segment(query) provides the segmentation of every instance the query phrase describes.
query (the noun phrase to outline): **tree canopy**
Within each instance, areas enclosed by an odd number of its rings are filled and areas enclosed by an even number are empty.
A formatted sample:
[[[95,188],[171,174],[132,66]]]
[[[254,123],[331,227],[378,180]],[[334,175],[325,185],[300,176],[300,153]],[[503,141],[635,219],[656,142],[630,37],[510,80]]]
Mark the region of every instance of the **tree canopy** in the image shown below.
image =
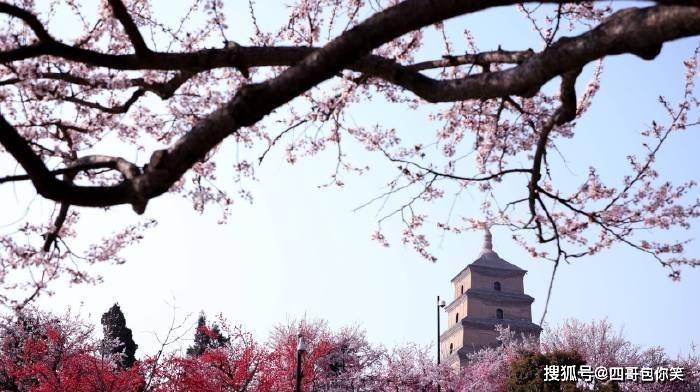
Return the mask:
[[[302,357],[302,391],[362,391],[436,392],[439,382],[442,391],[464,392],[479,391],[602,391],[657,392],[700,391],[700,356],[694,351],[683,357],[671,358],[660,348],[643,349],[629,342],[606,321],[584,323],[573,320],[567,321],[560,328],[546,329],[542,343],[521,339],[507,329],[500,329],[501,345],[476,352],[459,374],[445,364],[436,365],[431,348],[408,344],[389,349],[368,342],[363,331],[356,327],[331,330],[323,320],[303,320],[280,324],[266,341],[258,341],[240,325],[231,325],[220,319],[220,328],[229,339],[222,345],[210,347],[200,355],[188,355],[174,347],[182,334],[178,326],[172,327],[158,352],[141,353],[129,369],[121,366],[119,357],[101,355],[100,342],[93,334],[91,325],[75,315],[53,315],[26,308],[14,316],[2,319],[0,326],[0,387],[7,391],[147,392],[174,391],[238,391],[243,392],[294,391],[298,333],[302,334],[308,346]],[[654,369],[683,369],[680,373],[657,382],[644,381],[639,378],[622,382],[595,379],[580,383],[543,381],[544,367],[552,364],[569,365],[583,363],[593,367],[612,365]]]
[[[557,141],[576,137],[577,121],[584,117],[600,88],[601,59],[626,54],[653,61],[667,42],[700,35],[700,9],[697,1],[665,0],[647,2],[640,8],[593,1],[456,1],[448,0],[360,1],[305,0],[292,3],[283,24],[276,29],[262,28],[262,5],[251,1],[239,11],[249,15],[255,34],[232,39],[222,0],[194,0],[177,21],[162,21],[149,1],[104,0],[92,8],[77,1],[52,1],[42,5],[29,1],[0,2],[0,155],[18,169],[13,173],[0,173],[0,186],[29,182],[40,198],[57,204],[51,214],[28,214],[10,233],[0,235],[2,302],[21,307],[45,289],[50,281],[67,276],[73,283],[96,281],[83,266],[104,261],[123,262],[119,250],[138,241],[155,222],[136,219],[165,192],[179,193],[192,200],[195,210],[220,205],[225,219],[233,199],[251,199],[244,185],[272,149],[283,149],[290,164],[326,150],[337,151],[337,164],[329,185],[342,187],[344,173],[365,173],[361,158],[346,153],[348,143],[357,143],[398,169],[384,192],[369,204],[400,193],[406,200],[380,219],[374,239],[386,245],[391,237],[380,229],[386,219],[400,220],[405,226],[400,239],[432,262],[429,230],[460,232],[485,224],[506,226],[531,254],[558,262],[595,254],[615,244],[625,244],[661,263],[676,280],[683,265],[697,266],[700,260],[684,255],[685,239],[660,241],[653,233],[674,228],[688,228],[700,214],[700,200],[693,198],[694,180],[674,185],[655,170],[655,158],[671,135],[697,124],[695,86],[698,50],[680,59],[687,69],[679,102],[660,99],[668,115],[640,131],[645,154],[628,156],[629,173],[614,183],[602,179],[603,168],[591,168],[586,179],[574,189],[564,189],[555,171]],[[461,24],[459,16],[483,13],[497,7],[517,8],[542,40],[539,48],[513,48],[505,36],[501,46],[482,50],[467,28],[459,43],[444,33],[446,23]],[[384,128],[380,112],[369,124],[358,124],[350,117],[359,102],[386,102],[408,108],[427,107],[436,130],[430,143],[410,143],[409,130]],[[81,234],[80,208],[107,208],[125,204],[134,208],[134,224],[81,251],[71,248],[71,239]],[[482,216],[463,216],[459,224],[422,214],[418,202],[439,202],[451,193],[474,190],[485,194]],[[437,44],[424,38],[428,32],[437,32],[444,54],[438,58],[424,58],[424,49]],[[80,33],[68,36],[52,22],[58,14],[75,22]],[[243,152],[232,161],[216,156],[222,142],[232,142]],[[234,180],[223,186],[218,179],[222,163],[233,166]],[[32,280],[15,277],[16,271],[32,271]],[[34,194],[25,191],[19,196],[29,202]]]
[[[204,313],[201,313],[197,322],[197,327],[195,331],[193,345],[187,348],[186,353],[191,356],[201,356],[208,350],[210,350],[225,346],[228,343],[229,339],[221,333],[219,326],[217,324],[213,324],[213,326],[209,327],[206,322],[206,317]]]

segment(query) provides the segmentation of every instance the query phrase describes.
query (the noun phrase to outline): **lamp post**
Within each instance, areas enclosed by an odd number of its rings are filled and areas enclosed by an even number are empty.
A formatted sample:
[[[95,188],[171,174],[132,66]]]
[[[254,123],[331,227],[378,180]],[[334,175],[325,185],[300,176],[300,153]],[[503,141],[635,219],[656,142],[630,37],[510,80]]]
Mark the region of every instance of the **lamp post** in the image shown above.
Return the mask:
[[[302,355],[306,350],[306,346],[305,342],[301,333],[299,333],[297,343],[297,350],[296,373],[296,383],[295,392],[301,392],[301,387],[302,371],[301,367]]]
[[[441,346],[440,341],[440,310],[446,306],[445,300],[440,300],[440,296],[438,294],[437,299],[436,315],[437,317],[437,358],[438,372],[441,358],[440,347]],[[438,381],[437,388],[438,392],[440,392],[441,388]]]
[[[446,304],[444,300],[440,300],[440,296],[438,294],[437,299],[437,309],[436,307],[437,313],[436,312],[437,318],[437,363],[439,366],[441,358],[440,351],[440,310],[446,306]]]

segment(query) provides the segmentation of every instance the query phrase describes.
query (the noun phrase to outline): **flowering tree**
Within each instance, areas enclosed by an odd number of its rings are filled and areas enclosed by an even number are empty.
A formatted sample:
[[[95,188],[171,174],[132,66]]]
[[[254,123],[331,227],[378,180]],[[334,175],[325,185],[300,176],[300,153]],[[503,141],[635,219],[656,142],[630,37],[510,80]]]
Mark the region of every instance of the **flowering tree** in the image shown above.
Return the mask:
[[[622,366],[647,367],[654,369],[661,367],[679,367],[685,369],[685,383],[621,383],[620,389],[626,391],[700,391],[700,355],[693,349],[686,357],[670,358],[661,347],[652,347],[644,349],[624,338],[621,331],[616,331],[612,325],[606,320],[586,323],[576,320],[568,320],[558,327],[546,330],[542,337],[542,349],[546,352],[554,352],[561,351],[579,353],[587,364],[593,367],[618,367]]]
[[[567,320],[561,326],[550,328],[545,326],[540,342],[519,338],[507,329],[500,328],[499,346],[482,350],[472,355],[469,361],[456,378],[450,379],[448,385],[456,391],[501,391],[505,390],[590,391],[700,391],[700,356],[693,350],[685,356],[670,358],[661,347],[642,348],[629,341],[606,320],[586,322]],[[545,370],[546,365],[587,365],[594,369],[598,367],[648,367],[652,369],[676,367],[683,369],[683,380],[656,382],[629,381],[575,382],[546,381]]]
[[[190,198],[198,211],[213,205],[222,206],[224,218],[235,197],[250,199],[248,191],[215,185],[223,161],[215,158],[221,143],[229,140],[243,151],[232,164],[241,187],[271,149],[284,148],[289,163],[331,148],[337,151],[337,165],[329,184],[343,186],[342,173],[366,171],[345,154],[344,146],[354,141],[399,168],[379,200],[397,192],[408,198],[378,222],[394,217],[406,223],[401,239],[428,259],[435,260],[425,230],[427,221],[458,233],[481,223],[470,214],[458,225],[432,219],[420,211],[420,202],[441,201],[448,191],[480,190],[487,196],[483,214],[492,224],[507,225],[531,254],[558,261],[594,254],[616,243],[624,243],[658,260],[677,279],[681,265],[698,265],[698,259],[683,256],[684,240],[669,243],[640,238],[635,233],[689,226],[700,213],[700,202],[687,199],[694,182],[671,185],[654,170],[655,156],[671,134],[696,124],[694,87],[698,52],[686,59],[685,89],[680,102],[661,101],[669,116],[641,131],[647,154],[629,157],[629,174],[615,184],[603,182],[598,169],[591,168],[588,178],[573,191],[559,188],[550,155],[559,139],[575,137],[575,121],[585,114],[599,88],[602,58],[627,53],[646,60],[655,59],[665,42],[700,34],[700,10],[692,0],[659,0],[644,8],[613,8],[606,2],[540,1],[545,7],[513,1],[363,1],[301,0],[290,6],[284,25],[274,31],[261,28],[259,9],[251,0],[248,9],[255,33],[246,44],[231,41],[222,0],[193,0],[176,23],[161,22],[147,0],[102,0],[94,13],[78,2],[53,0],[40,5],[28,0],[0,2],[0,154],[21,168],[19,173],[0,174],[0,184],[29,182],[40,197],[57,204],[51,216],[31,214],[10,233],[0,235],[2,301],[19,307],[42,291],[51,280],[67,275],[74,283],[97,280],[83,268],[92,262],[120,261],[118,250],[139,240],[153,221],[137,222],[84,250],[72,249],[70,239],[80,234],[80,209],[128,204],[140,215],[152,200],[169,191]],[[469,30],[457,44],[444,31],[449,18],[477,13],[499,6],[517,7],[541,39],[541,48],[480,50]],[[402,131],[348,120],[354,108],[366,100],[428,110],[436,128],[431,142],[412,144]],[[434,44],[423,37],[433,30],[443,37],[444,56],[418,59]],[[521,185],[522,193],[499,201],[502,181]],[[61,15],[60,24],[78,26],[79,33],[65,38],[57,34],[56,15]],[[147,153],[148,158],[132,160],[126,151]],[[576,92],[580,77],[591,74],[583,90]],[[388,245],[380,229],[373,238]],[[15,276],[29,269],[32,279]],[[464,156],[475,157],[472,165],[465,163]]]
[[[188,350],[185,356],[178,352],[171,353],[162,358],[150,357],[144,361],[151,365],[150,382],[144,390],[163,391],[213,391],[217,390],[238,391],[274,391],[271,387],[273,380],[269,365],[268,355],[264,347],[254,341],[253,337],[239,326],[230,327],[222,321],[222,330],[213,331],[204,324],[197,327],[197,332],[207,335],[216,342],[225,334],[228,338],[220,345],[211,345],[207,347],[203,347],[201,352],[194,353]]]
[[[216,323],[210,328],[206,323],[206,317],[203,312],[198,316],[197,327],[195,333],[193,345],[187,348],[187,355],[196,356],[202,355],[204,353],[210,348],[215,348],[223,346],[227,343],[227,337],[222,334],[218,325]]]
[[[34,311],[26,311],[14,317],[4,317],[0,323],[0,387],[4,391],[30,391],[43,392],[66,391],[101,391],[106,392],[137,391],[143,386],[143,378],[138,365],[128,369],[122,369],[120,355],[110,355],[101,350],[101,343],[92,335],[92,327],[77,318],[68,316],[57,317]]]
[[[331,331],[324,322],[304,320],[278,326],[266,342],[258,342],[240,326],[232,326],[221,317],[217,322],[221,331],[215,332],[204,325],[197,328],[215,339],[223,333],[227,338],[225,344],[205,347],[199,355],[190,355],[180,348],[167,352],[149,353],[136,360],[130,368],[121,367],[121,355],[106,355],[100,348],[100,340],[92,334],[92,327],[73,315],[57,317],[25,308],[22,313],[3,319],[0,328],[0,388],[5,391],[68,391],[91,392],[126,391],[134,392],[221,391],[255,392],[294,391],[298,333],[308,343],[302,357],[302,392],[366,391],[437,392],[439,383],[442,391],[455,392],[521,390],[557,390],[688,391],[700,392],[700,356],[694,354],[671,360],[660,348],[642,349],[627,341],[606,322],[585,323],[570,321],[558,328],[547,329],[541,345],[534,341],[520,338],[507,329],[500,329],[501,345],[475,353],[459,373],[445,365],[436,366],[431,348],[407,345],[390,349],[370,344],[357,327]],[[685,380],[643,384],[631,382],[612,384],[575,384],[542,381],[545,365],[573,363],[597,366],[676,366],[684,368]]]

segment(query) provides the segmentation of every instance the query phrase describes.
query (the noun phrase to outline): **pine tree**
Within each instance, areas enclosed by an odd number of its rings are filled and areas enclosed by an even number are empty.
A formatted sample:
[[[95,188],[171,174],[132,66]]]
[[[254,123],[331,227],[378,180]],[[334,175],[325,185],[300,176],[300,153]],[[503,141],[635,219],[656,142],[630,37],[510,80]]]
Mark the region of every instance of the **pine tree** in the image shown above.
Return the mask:
[[[225,346],[229,342],[229,338],[224,336],[221,332],[219,326],[215,324],[210,328],[206,325],[206,317],[203,311],[198,318],[197,327],[194,337],[194,343],[186,351],[187,355],[192,356],[199,356],[209,349],[214,349]]]
[[[115,303],[109,310],[102,315],[101,319],[101,323],[103,327],[103,347],[106,354],[120,355],[117,364],[123,368],[128,368],[132,366],[135,361],[135,355],[138,345],[134,342],[131,329],[127,328],[125,318],[118,304]]]

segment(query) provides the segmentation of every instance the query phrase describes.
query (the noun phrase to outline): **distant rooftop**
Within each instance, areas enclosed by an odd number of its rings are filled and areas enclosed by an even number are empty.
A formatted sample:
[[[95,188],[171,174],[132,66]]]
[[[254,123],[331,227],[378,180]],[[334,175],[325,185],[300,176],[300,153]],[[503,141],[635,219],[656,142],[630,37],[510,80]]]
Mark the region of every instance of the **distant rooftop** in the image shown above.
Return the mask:
[[[484,241],[478,258],[470,264],[468,265],[453,278],[453,281],[467,270],[471,266],[492,268],[495,269],[526,272],[525,270],[499,257],[497,253],[493,249],[493,242],[492,235],[488,226],[484,225]]]

